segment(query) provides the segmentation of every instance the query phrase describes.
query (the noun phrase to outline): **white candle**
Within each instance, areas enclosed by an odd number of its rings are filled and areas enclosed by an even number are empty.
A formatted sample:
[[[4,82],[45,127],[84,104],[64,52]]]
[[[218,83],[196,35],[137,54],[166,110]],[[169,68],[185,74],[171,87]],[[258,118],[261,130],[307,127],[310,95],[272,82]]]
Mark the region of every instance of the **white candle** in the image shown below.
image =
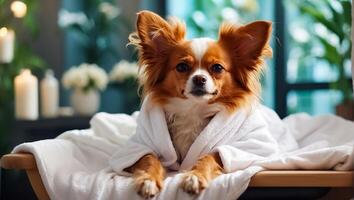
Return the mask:
[[[25,16],[27,11],[27,7],[25,3],[21,1],[13,1],[11,5],[11,10],[13,13],[15,17],[20,18],[24,17]]]
[[[48,70],[46,73],[45,77],[41,81],[40,85],[41,103],[41,115],[48,118],[57,116],[58,112],[59,104],[58,100],[59,100],[59,86],[57,79],[55,78],[52,70]]]
[[[30,70],[26,69],[21,71],[20,75],[16,76],[14,81],[15,89],[15,115],[17,119],[19,119],[34,120],[38,118],[38,81],[36,77],[32,75]]]
[[[14,53],[14,48],[15,36],[14,31],[11,30],[4,27],[3,27],[1,28],[0,29],[0,63],[9,63],[12,61]]]

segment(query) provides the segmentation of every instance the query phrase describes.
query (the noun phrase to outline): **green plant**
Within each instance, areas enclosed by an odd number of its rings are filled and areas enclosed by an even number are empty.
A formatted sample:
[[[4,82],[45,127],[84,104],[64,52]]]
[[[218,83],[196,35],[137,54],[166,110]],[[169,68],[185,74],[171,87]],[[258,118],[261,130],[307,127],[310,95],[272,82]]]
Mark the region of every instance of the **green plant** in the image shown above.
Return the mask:
[[[44,69],[45,64],[43,60],[33,52],[30,47],[28,39],[32,40],[37,37],[38,27],[35,16],[37,12],[38,4],[38,0],[22,0],[27,6],[27,12],[25,17],[20,19],[14,17],[10,9],[10,5],[12,1],[6,0],[0,0],[0,27],[7,27],[13,29],[16,33],[20,33],[29,30],[25,40],[21,35],[16,35],[16,40],[14,57],[11,63],[3,64],[0,63],[0,152],[6,150],[6,134],[13,119],[13,97],[13,80],[22,68],[28,68],[34,71],[40,71]]]
[[[339,77],[335,82],[331,84],[332,88],[342,92],[344,102],[352,99],[352,92],[350,84],[346,75],[344,66],[351,58],[351,48],[352,44],[351,39],[351,0],[345,0],[336,1],[330,0],[324,0],[319,3],[319,1],[311,0],[306,1],[297,1],[300,11],[311,18],[316,23],[320,24],[326,28],[329,33],[327,37],[318,33],[313,35],[322,46],[324,51],[322,55],[317,56],[318,58],[327,62],[338,70]],[[337,38],[337,42],[333,42],[328,38],[333,36]],[[320,5],[324,9],[318,9]]]

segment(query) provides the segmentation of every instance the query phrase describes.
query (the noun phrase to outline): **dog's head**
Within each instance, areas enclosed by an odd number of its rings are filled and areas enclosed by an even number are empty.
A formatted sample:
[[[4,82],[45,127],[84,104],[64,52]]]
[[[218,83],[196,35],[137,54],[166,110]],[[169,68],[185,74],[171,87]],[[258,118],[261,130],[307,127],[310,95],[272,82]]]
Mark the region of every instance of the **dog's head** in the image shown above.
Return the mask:
[[[269,39],[271,31],[271,23],[264,21],[258,21],[242,26],[238,26],[230,24],[222,24],[219,31],[219,36],[218,40],[214,40],[207,38],[198,38],[190,40],[185,39],[186,28],[184,23],[176,19],[166,21],[154,13],[147,11],[138,12],[137,25],[137,31],[130,36],[130,42],[138,47],[140,66],[141,73],[139,79],[145,95],[149,94],[156,103],[164,104],[171,98],[191,99],[198,101],[212,103],[219,103],[230,110],[233,110],[250,102],[258,97],[260,89],[259,76],[263,68],[263,59],[267,56],[271,56],[272,52],[269,43]]]

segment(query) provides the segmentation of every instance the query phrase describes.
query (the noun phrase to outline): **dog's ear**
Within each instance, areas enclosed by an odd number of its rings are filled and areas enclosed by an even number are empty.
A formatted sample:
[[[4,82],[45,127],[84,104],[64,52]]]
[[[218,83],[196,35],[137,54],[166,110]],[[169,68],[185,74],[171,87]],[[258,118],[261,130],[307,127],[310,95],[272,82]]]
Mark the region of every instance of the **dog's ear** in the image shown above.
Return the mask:
[[[251,23],[244,26],[238,26],[230,24],[223,24],[220,29],[219,34],[219,41],[228,51],[231,55],[231,58],[235,60],[234,65],[241,65],[252,70],[255,69],[257,70],[261,61],[263,61],[262,57],[268,57],[272,56],[272,51],[269,45],[269,40],[271,33],[272,27],[271,22],[263,21],[258,21]]]
[[[167,66],[167,62],[172,50],[185,38],[185,24],[175,18],[168,21],[166,21],[155,13],[148,11],[140,11],[137,16],[137,31],[129,36],[130,43],[136,46],[139,51],[139,55],[140,69],[142,73],[139,77],[140,85],[142,84],[145,94],[150,91],[163,80],[168,70]]]
[[[178,43],[180,40],[184,39],[185,33],[185,25],[177,20],[172,20],[168,22],[166,21],[158,15],[152,12],[148,11],[142,11],[137,14],[137,32],[140,39],[141,43],[149,45],[154,46],[156,51],[163,51],[167,47],[174,44]]]

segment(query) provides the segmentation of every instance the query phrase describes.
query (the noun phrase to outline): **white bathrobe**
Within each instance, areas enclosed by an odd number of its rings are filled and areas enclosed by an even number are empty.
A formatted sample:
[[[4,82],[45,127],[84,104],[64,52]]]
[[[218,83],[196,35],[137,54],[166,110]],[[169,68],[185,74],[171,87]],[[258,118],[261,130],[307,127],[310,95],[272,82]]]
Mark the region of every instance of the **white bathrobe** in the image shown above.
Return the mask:
[[[272,155],[276,155],[280,151],[277,141],[280,135],[272,135],[271,132],[274,132],[265,119],[263,115],[273,114],[269,110],[261,106],[256,106],[249,111],[241,110],[231,114],[226,111],[221,111],[216,114],[192,144],[181,164],[177,163],[177,155],[170,137],[164,112],[161,107],[152,105],[148,100],[143,103],[141,112],[138,118],[138,124],[136,133],[127,143],[123,148],[117,150],[115,154],[110,161],[112,168],[119,174],[127,174],[124,169],[132,165],[143,156],[150,153],[155,154],[161,161],[164,166],[169,169],[183,171],[190,169],[202,155],[214,152],[219,152],[224,168],[226,172],[232,172],[240,169],[244,169],[251,165],[253,161],[265,159]],[[294,149],[297,147],[294,138],[285,132],[286,141],[288,141],[289,148]],[[281,121],[275,114],[272,123]]]
[[[63,134],[56,139],[21,144],[15,148],[14,152],[26,151],[34,154],[42,179],[51,199],[141,199],[136,193],[132,184],[132,177],[122,169],[130,166],[147,153],[153,153],[158,156],[164,165],[171,170],[164,182],[164,187],[156,199],[237,199],[247,187],[251,177],[259,171],[267,169],[323,169],[346,170],[353,169],[354,145],[354,123],[332,115],[313,117],[303,114],[292,115],[282,121],[272,110],[260,105],[254,106],[249,113],[241,110],[231,115],[221,112],[217,113],[191,146],[189,151],[181,164],[177,163],[177,156],[170,139],[163,110],[159,107],[153,107],[146,100],[136,121],[137,113],[132,116],[120,114],[113,115],[102,113],[96,115],[91,121],[91,129],[69,131]],[[226,172],[212,181],[209,186],[198,196],[193,196],[185,193],[179,187],[183,171],[191,168],[199,157],[211,152],[219,152]]]

